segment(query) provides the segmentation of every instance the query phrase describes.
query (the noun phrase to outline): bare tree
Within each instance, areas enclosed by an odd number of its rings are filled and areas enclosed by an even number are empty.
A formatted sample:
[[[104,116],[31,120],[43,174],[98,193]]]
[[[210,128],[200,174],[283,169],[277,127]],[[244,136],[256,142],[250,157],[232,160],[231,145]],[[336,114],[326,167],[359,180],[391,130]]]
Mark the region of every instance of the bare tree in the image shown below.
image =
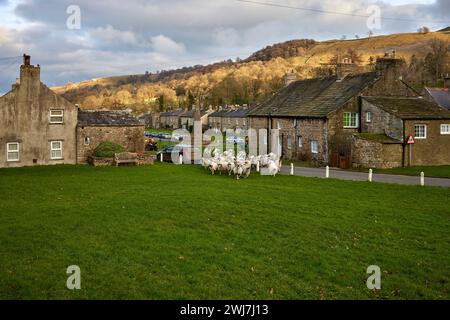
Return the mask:
[[[424,26],[418,29],[418,33],[424,34],[428,34],[430,31],[430,29],[426,26]]]
[[[425,67],[429,74],[433,76],[435,81],[437,82],[442,74],[445,68],[446,60],[448,54],[450,50],[449,42],[448,42],[435,38],[430,43],[431,52],[428,53],[425,59]]]

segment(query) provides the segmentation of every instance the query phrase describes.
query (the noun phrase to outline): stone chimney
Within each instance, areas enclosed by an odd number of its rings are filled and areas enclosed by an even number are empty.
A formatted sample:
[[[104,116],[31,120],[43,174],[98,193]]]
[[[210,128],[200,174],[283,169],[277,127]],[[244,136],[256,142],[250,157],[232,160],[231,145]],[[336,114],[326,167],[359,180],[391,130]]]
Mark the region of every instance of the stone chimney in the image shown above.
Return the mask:
[[[397,59],[395,55],[396,55],[394,49],[391,53],[386,53],[384,57],[380,58],[377,59],[376,64],[376,71],[378,75],[393,76],[395,76],[397,80],[402,74],[401,75],[402,70],[405,65],[405,61],[401,59]]]
[[[339,81],[341,81],[346,77],[351,74],[355,74],[359,72],[359,66],[355,64],[353,60],[350,58],[346,57],[339,61],[336,67],[336,73],[338,82]]]
[[[297,76],[294,72],[294,70],[293,69],[290,73],[286,73],[284,77],[283,76],[284,84],[286,87],[290,85],[292,83],[296,81],[297,81]]]
[[[20,85],[23,86],[27,87],[32,86],[35,88],[40,86],[40,67],[38,64],[37,66],[31,65],[31,57],[28,55],[24,54],[23,57],[23,63],[20,68]]]

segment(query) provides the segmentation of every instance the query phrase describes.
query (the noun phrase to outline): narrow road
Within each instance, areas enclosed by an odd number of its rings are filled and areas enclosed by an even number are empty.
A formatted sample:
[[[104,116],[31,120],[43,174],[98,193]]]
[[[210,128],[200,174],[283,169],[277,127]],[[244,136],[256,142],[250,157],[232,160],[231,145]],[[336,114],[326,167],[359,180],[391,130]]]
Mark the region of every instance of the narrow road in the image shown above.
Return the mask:
[[[395,184],[412,185],[420,185],[420,176],[393,175],[389,174],[379,174],[373,173],[373,182],[391,183]],[[368,181],[368,173],[360,172],[356,172],[330,168],[330,178],[343,180],[364,181]],[[294,175],[298,176],[326,178],[325,177],[326,168],[320,168],[294,167]],[[450,188],[450,179],[426,177],[426,171],[425,174],[425,186],[434,186]],[[290,174],[291,168],[290,166],[283,166],[281,170],[281,174]]]

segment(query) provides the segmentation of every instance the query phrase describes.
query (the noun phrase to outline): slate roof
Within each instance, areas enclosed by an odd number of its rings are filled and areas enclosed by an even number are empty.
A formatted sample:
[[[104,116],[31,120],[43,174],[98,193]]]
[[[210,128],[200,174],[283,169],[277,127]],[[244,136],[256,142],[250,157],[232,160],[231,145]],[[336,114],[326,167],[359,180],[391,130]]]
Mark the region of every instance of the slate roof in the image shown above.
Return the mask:
[[[230,109],[221,109],[223,110],[219,110],[214,112],[209,115],[209,117],[222,117],[230,111]]]
[[[427,87],[426,90],[429,94],[440,106],[450,110],[450,89],[446,88],[431,88]]]
[[[131,113],[122,111],[78,111],[78,125],[81,126],[142,126],[138,119],[134,117]]]
[[[183,112],[184,114],[184,110],[179,109],[179,110],[164,112],[161,113],[160,116],[167,116],[165,117],[170,116],[180,116]]]
[[[184,117],[193,118],[194,116],[194,114],[196,110],[192,109],[187,111],[186,111],[180,114],[180,117]],[[205,110],[200,110],[200,116],[203,117],[206,113],[207,115],[207,111]]]
[[[378,77],[376,73],[370,73],[350,75],[339,81],[336,76],[303,80],[297,81],[292,83],[278,92],[271,98],[253,109],[249,112],[249,116],[268,116],[269,112],[273,116],[320,118],[326,117],[330,112],[334,111],[356,96],[369,85],[377,81]]]
[[[450,111],[443,108],[438,105],[423,98],[410,98],[388,97],[363,97],[363,99],[376,106],[402,119],[450,119]]]
[[[245,118],[249,112],[249,110],[247,109],[235,109],[237,110],[232,110],[224,115],[224,117],[237,118]]]

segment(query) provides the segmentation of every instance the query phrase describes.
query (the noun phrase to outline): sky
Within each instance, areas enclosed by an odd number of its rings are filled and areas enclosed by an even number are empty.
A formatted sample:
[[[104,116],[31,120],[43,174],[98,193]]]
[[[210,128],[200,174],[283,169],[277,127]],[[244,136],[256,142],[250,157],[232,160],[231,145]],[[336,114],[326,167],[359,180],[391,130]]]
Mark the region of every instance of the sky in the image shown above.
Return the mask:
[[[374,35],[405,32],[414,32],[424,24],[434,30],[450,26],[450,0],[258,0],[250,1],[228,0],[29,0],[0,0],[0,94],[7,92],[17,77],[23,52],[31,55],[33,64],[41,64],[41,81],[51,86],[108,76],[146,73],[199,64],[207,64],[228,59],[245,58],[254,52],[269,45],[287,40],[304,38],[320,40],[338,39],[345,35],[350,39],[356,36],[364,37],[369,33],[368,16],[372,15],[374,4],[380,11],[380,25],[370,24]],[[73,15],[78,11],[68,10],[74,5],[79,9],[80,16]]]

